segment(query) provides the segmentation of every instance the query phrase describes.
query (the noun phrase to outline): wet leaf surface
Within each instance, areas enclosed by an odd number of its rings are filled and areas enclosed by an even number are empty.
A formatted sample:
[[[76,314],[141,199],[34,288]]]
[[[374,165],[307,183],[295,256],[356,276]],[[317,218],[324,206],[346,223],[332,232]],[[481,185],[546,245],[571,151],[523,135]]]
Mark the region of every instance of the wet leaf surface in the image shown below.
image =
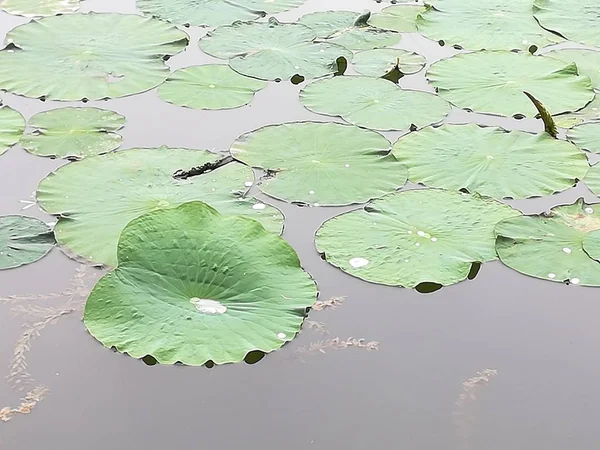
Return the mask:
[[[42,258],[54,247],[55,243],[50,227],[40,220],[32,217],[18,216],[0,216],[0,270],[16,268],[28,264],[32,263]]]

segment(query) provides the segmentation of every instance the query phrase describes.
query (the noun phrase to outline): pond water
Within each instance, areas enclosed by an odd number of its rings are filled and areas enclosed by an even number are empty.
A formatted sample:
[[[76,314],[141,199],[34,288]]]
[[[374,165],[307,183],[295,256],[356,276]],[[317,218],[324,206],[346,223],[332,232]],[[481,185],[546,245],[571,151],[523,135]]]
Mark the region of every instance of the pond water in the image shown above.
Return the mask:
[[[333,297],[345,297],[340,307],[311,311],[308,324],[294,341],[255,364],[233,364],[213,367],[152,366],[104,348],[88,334],[81,321],[80,298],[59,297],[30,303],[66,314],[43,329],[25,353],[29,375],[50,391],[30,415],[18,415],[0,427],[0,450],[143,448],[284,449],[475,449],[496,450],[539,449],[552,450],[600,448],[597,420],[598,378],[597,343],[600,338],[598,290],[551,283],[521,275],[497,262],[484,264],[476,278],[429,294],[370,284],[347,275],[322,260],[313,246],[314,233],[324,220],[358,206],[339,208],[303,208],[270,199],[257,192],[257,197],[280,208],[286,216],[284,238],[297,250],[303,265],[318,283],[321,302]],[[87,103],[117,111],[127,117],[122,148],[166,146],[224,150],[241,134],[271,123],[304,120],[336,120],[309,112],[296,100],[300,85],[270,83],[249,106],[227,111],[201,111],[177,107],[159,99],[155,90],[128,98]],[[65,162],[35,157],[16,146],[3,155],[0,167],[0,214],[17,214],[29,203],[39,181]],[[44,260],[15,270],[0,271],[0,295],[41,295],[68,290],[80,265],[55,248]],[[36,322],[13,313],[11,304],[0,303],[0,375],[10,375],[9,363],[22,334]],[[332,9],[378,10],[387,5],[368,0],[308,0],[303,7],[276,16],[283,21],[293,21],[307,12]],[[584,196],[591,202],[598,200],[582,185],[550,198],[509,202],[526,213],[537,213]],[[456,123],[473,121],[529,131],[542,131],[542,122],[483,116],[454,110],[446,121]],[[191,46],[168,62],[172,69],[219,61],[202,53],[196,44],[205,31],[190,27]],[[399,47],[419,52],[431,62],[456,52],[417,35],[405,35]],[[20,111],[27,119],[37,112],[71,104],[35,100],[2,93],[4,103]],[[136,13],[134,0],[87,0],[83,10]],[[22,394],[3,378],[0,384],[0,407],[19,405]],[[400,79],[401,87],[428,90],[423,72]],[[0,34],[28,20],[0,14]],[[364,339],[364,345],[345,347],[334,339]],[[34,205],[23,213],[52,221]],[[83,280],[91,286],[99,271],[89,268]],[[384,133],[393,142],[400,134]]]

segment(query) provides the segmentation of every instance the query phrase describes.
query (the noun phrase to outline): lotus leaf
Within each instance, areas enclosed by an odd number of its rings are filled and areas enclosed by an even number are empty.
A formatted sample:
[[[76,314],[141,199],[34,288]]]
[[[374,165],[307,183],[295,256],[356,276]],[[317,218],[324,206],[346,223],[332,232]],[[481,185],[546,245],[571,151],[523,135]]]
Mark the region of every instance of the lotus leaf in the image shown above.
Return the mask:
[[[600,229],[600,205],[588,205],[581,199],[573,204],[552,208],[549,213],[535,216],[519,216],[502,221],[495,227],[497,253],[504,264],[517,271],[527,275],[547,280],[592,286],[600,286],[600,263],[594,260],[585,252],[583,247],[587,234]]]
[[[189,43],[187,34],[161,21],[136,15],[127,15],[112,13],[90,13],[48,17],[19,26],[8,33],[6,39],[7,47],[0,51],[0,88],[28,97],[75,101],[84,99],[95,100],[124,96],[146,91],[163,82],[169,76],[169,69],[163,59],[181,51]]]
[[[581,75],[590,77],[593,87],[600,90],[600,51],[587,50],[583,49],[561,49],[549,52],[545,55],[556,58],[568,63],[575,63],[578,69],[578,73]]]
[[[150,355],[163,364],[183,363],[190,365],[202,365],[209,361],[219,364],[242,361],[249,352],[257,350],[267,353],[279,349],[299,332],[307,310],[316,300],[317,293],[315,284],[307,273],[303,271],[295,251],[280,237],[267,231],[255,220],[238,216],[224,216],[204,203],[191,202],[173,209],[154,211],[135,219],[124,228],[118,243],[118,267],[97,282],[86,303],[84,321],[91,334],[106,346],[138,358]]]
[[[14,268],[35,262],[45,256],[53,247],[55,243],[51,230],[48,225],[38,219],[32,217],[16,216],[0,216],[0,270]]]
[[[536,56],[526,53],[481,51],[474,53],[462,54],[434,63],[427,72],[427,77],[436,88],[441,96],[458,107],[484,113],[512,116],[522,115],[533,118],[538,112],[534,105],[522,92],[527,91],[543,103],[552,114],[575,111],[583,107],[595,97],[589,77],[578,75],[576,64],[568,64],[550,57]]]
[[[596,0],[534,0],[534,15],[542,27],[559,34],[570,40],[591,46],[600,47],[600,29],[598,26],[598,20],[600,16],[600,3]]]
[[[171,176],[175,171],[219,160],[219,156],[206,151],[163,148],[156,149],[132,149],[88,158],[62,167],[41,182],[37,194],[38,202],[48,213],[60,216],[55,231],[57,241],[68,252],[97,264],[115,266],[117,262],[116,250],[119,235],[127,223],[145,213],[160,209],[171,208],[190,201],[203,200],[227,215],[245,215],[257,218],[271,231],[280,233],[283,221],[281,215],[275,208],[242,196],[252,184],[253,174],[250,168],[236,163],[231,163],[199,176],[183,181],[176,180]]]
[[[391,30],[398,32],[407,32],[405,33],[417,32],[416,17],[426,9],[422,6],[417,6],[413,4],[407,5],[393,5],[385,8],[379,13],[375,14],[370,18],[369,23],[374,26],[384,29]]]
[[[41,112],[33,116],[29,121],[29,127],[34,129],[22,137],[20,143],[24,149],[36,155],[76,159],[102,154],[116,149],[121,145],[122,138],[117,132],[125,125],[125,117],[112,111],[95,108],[68,107]]]
[[[292,202],[301,202],[315,206],[324,205],[342,205],[364,202],[395,190],[406,183],[406,170],[390,153],[390,142],[378,133],[352,126],[333,123],[302,122],[267,126],[242,136],[233,144],[230,151],[235,158],[251,166],[267,170],[271,173],[260,185],[261,190],[270,196]]]
[[[567,138],[580,148],[593,153],[600,153],[600,122],[591,122],[589,123],[584,123],[568,130],[567,134]]]
[[[314,82],[305,87],[300,94],[300,100],[305,107],[314,112],[334,116],[339,116],[348,122],[360,126],[377,130],[406,130],[410,128],[420,128],[440,121],[450,112],[450,105],[445,101],[436,95],[419,91],[404,90],[387,80],[362,76],[346,76],[331,78]]]
[[[52,16],[58,14],[73,13],[79,9],[81,0],[0,0],[0,8],[10,14],[18,15],[28,17]]]
[[[0,155],[1,155],[18,142],[25,128],[25,121],[22,115],[17,111],[7,106],[0,107]]]
[[[600,95],[596,94],[595,99],[585,107],[575,112],[564,114],[554,117],[556,125],[565,128],[569,128],[581,123],[596,120],[600,120]]]
[[[600,164],[597,163],[589,169],[588,173],[584,180],[589,189],[596,195],[600,196]]]
[[[416,74],[424,68],[426,61],[424,57],[415,53],[400,49],[375,49],[361,52],[354,55],[352,65],[357,72],[362,75],[372,77],[381,77],[397,69],[402,75]]]
[[[422,283],[433,283],[446,286],[466,279],[473,263],[495,260],[493,227],[502,220],[519,214],[508,206],[487,198],[443,190],[429,189],[404,191],[392,194],[372,202],[362,209],[343,214],[327,221],[318,231],[316,237],[316,247],[329,263],[352,275],[367,281],[381,284],[413,288]]]

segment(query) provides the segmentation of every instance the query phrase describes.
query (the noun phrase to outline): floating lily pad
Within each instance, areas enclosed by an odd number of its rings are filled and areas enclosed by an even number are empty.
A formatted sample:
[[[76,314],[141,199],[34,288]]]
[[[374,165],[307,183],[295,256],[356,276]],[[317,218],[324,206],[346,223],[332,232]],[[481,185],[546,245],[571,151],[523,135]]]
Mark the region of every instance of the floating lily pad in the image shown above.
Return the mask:
[[[159,96],[164,100],[175,105],[199,109],[208,109],[213,110],[235,108],[245,105],[251,102],[256,92],[266,86],[266,82],[247,77],[239,74],[226,65],[206,65],[185,68],[175,71],[158,89]]]
[[[590,77],[593,88],[600,88],[600,51],[587,50],[583,49],[561,49],[549,52],[545,55],[556,58],[568,63],[575,63],[578,69],[578,73],[581,75]]]
[[[323,40],[341,45],[352,50],[365,50],[386,47],[397,44],[401,40],[401,35],[393,31],[380,29],[373,26],[368,25],[366,21],[370,17],[370,13],[361,14],[353,11],[324,11],[303,15],[298,22],[314,30],[318,37]]]
[[[569,40],[577,42],[591,46],[600,47],[600,29],[598,26],[598,19],[600,16],[600,3],[596,0],[534,0],[534,14],[539,23],[546,29],[560,34]]]
[[[352,65],[357,72],[362,75],[372,77],[381,77],[397,69],[401,74],[406,75],[418,73],[425,67],[426,59],[422,56],[416,53],[400,49],[376,49],[360,52],[354,55]]]
[[[416,20],[418,15],[424,11],[425,11],[425,7],[421,5],[415,5],[413,3],[409,5],[393,5],[385,8],[379,13],[373,14],[369,21],[371,25],[384,29],[391,30],[398,32],[408,33],[417,32]]]
[[[540,27],[533,16],[531,0],[488,0],[484,1],[476,0],[439,0],[434,7],[429,7],[416,18],[417,30],[432,40],[444,42],[448,45],[457,45],[462,48],[474,50],[497,50],[530,49],[533,45],[535,50],[560,40],[557,36],[553,35]]]
[[[583,243],[583,248],[586,253],[593,259],[600,262],[600,230],[596,230],[587,233],[584,238]]]
[[[597,94],[593,101],[589,103],[586,107],[575,112],[564,114],[554,117],[556,125],[565,128],[569,128],[581,123],[596,120],[600,120],[600,95]]]
[[[547,280],[592,286],[600,286],[600,263],[592,259],[584,250],[583,245],[587,234],[600,229],[600,205],[587,205],[581,199],[574,204],[556,207],[550,210],[549,214],[533,216],[519,216],[502,221],[495,227],[497,253],[504,264],[517,271],[527,275]]]
[[[51,16],[59,14],[73,13],[79,9],[80,5],[80,0],[0,0],[0,8],[10,14],[28,17],[32,17]]]
[[[307,109],[317,113],[341,117],[348,122],[357,125],[376,130],[406,130],[410,128],[420,128],[440,121],[450,112],[450,105],[438,96],[426,92],[406,90],[401,89],[392,82],[382,79],[359,76],[344,76],[331,78],[314,82],[305,87],[300,93],[300,100]]]
[[[300,330],[306,311],[316,300],[317,293],[315,284],[307,273],[303,271],[295,251],[283,239],[267,231],[256,221],[243,217],[226,217],[204,203],[191,202],[172,209],[152,212],[135,219],[124,228],[118,243],[118,267],[100,280],[91,292],[85,307],[84,322],[90,333],[106,346],[139,359],[149,354],[162,364],[184,363],[190,365],[202,365],[209,361],[219,364],[242,361],[250,351],[272,352],[293,339]]]
[[[510,207],[490,199],[449,191],[428,189],[398,192],[372,202],[363,209],[343,214],[327,221],[318,231],[316,237],[316,246],[329,263],[352,275],[367,281],[381,284],[413,288],[422,283],[433,283],[441,285],[450,285],[466,279],[473,264],[496,259],[493,229],[497,222],[519,214]]]
[[[521,199],[536,196],[550,195],[573,186],[578,179],[583,179],[589,168],[586,155],[569,142],[555,139],[546,133],[538,135],[517,131],[508,132],[498,128],[485,128],[472,124],[462,125],[444,125],[438,128],[427,128],[400,138],[393,146],[393,153],[400,162],[407,166],[410,181],[433,187],[467,191],[500,199],[509,198]]]
[[[567,138],[580,148],[593,153],[600,153],[600,122],[592,122],[590,123],[585,123],[574,127],[567,132]]]
[[[315,31],[304,25],[293,23],[280,23],[272,17],[267,23],[249,22],[237,22],[230,26],[219,27],[200,40],[200,48],[211,56],[229,60],[230,67],[241,74],[265,80],[290,79],[297,74],[307,79],[320,77],[337,72],[337,59],[341,56],[351,61],[352,53],[347,49],[337,44],[312,42],[318,36]]]
[[[22,115],[15,110],[7,106],[0,107],[0,155],[1,155],[18,142],[25,128],[25,121]]]
[[[390,153],[390,142],[378,133],[352,126],[332,123],[302,122],[267,126],[242,136],[233,144],[230,151],[235,158],[251,166],[273,171],[273,176],[267,177],[260,185],[261,190],[270,196],[292,202],[300,202],[316,206],[323,205],[342,205],[364,202],[393,191],[406,183],[406,170]]]
[[[24,149],[35,155],[79,159],[104,153],[117,149],[121,144],[122,136],[117,133],[125,124],[125,117],[112,111],[95,108],[68,107],[51,110],[34,115],[29,121],[29,127],[34,129],[22,137],[20,143]]]
[[[169,76],[169,69],[162,58],[181,52],[188,42],[187,34],[161,21],[136,15],[127,15],[112,13],[90,13],[48,17],[19,26],[8,33],[6,39],[7,47],[0,51],[0,88],[27,97],[77,101],[82,99],[95,100],[124,96],[148,90],[163,82]]]
[[[32,217],[16,216],[0,216],[0,270],[14,268],[35,262],[45,256],[53,247],[55,243],[52,231],[46,224],[38,219]]]
[[[137,6],[142,12],[152,15],[176,24],[183,25],[214,27],[224,25],[228,25],[236,21],[250,21],[264,17],[268,14],[276,14],[302,5],[305,0],[238,0],[234,1],[224,0],[137,0]]]
[[[600,164],[597,163],[589,169],[587,176],[584,179],[585,183],[589,188],[593,192],[600,197]]]
[[[164,147],[157,149],[133,149],[88,158],[62,167],[41,182],[37,194],[38,203],[49,213],[60,216],[55,231],[57,241],[68,252],[95,263],[113,266],[117,263],[116,252],[119,235],[127,223],[145,213],[160,209],[171,208],[187,202],[198,200],[205,201],[226,215],[244,215],[257,218],[269,231],[280,233],[283,220],[281,215],[275,208],[242,196],[252,184],[254,176],[250,168],[234,162],[201,175],[182,181],[175,180],[172,175],[175,171],[201,165],[218,160],[220,156],[199,150],[171,149]]]
[[[527,91],[545,104],[546,108],[554,114],[575,111],[583,107],[595,97],[589,77],[579,76],[576,65],[565,63],[556,59],[542,56],[534,56],[528,53],[502,52],[482,52],[462,54],[434,63],[427,72],[427,77],[436,88],[441,96],[458,107],[478,112],[511,116],[522,115],[533,118],[538,112],[534,105],[522,92]]]

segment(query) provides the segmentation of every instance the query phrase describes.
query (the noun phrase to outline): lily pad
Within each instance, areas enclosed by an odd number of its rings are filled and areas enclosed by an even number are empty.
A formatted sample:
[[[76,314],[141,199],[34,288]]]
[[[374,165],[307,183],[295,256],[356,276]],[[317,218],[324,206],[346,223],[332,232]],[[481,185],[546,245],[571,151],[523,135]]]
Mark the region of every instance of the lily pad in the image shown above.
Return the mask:
[[[299,332],[307,310],[316,300],[317,292],[315,284],[307,273],[302,270],[298,257],[290,245],[276,235],[267,231],[256,221],[243,217],[226,217],[204,203],[191,202],[172,209],[152,212],[135,219],[124,228],[118,243],[118,267],[100,280],[91,292],[85,307],[84,322],[90,333],[106,346],[139,359],[149,354],[162,364],[182,363],[189,365],[202,365],[210,361],[219,364],[242,361],[250,351],[271,352],[281,347]]]
[[[47,156],[64,158],[79,159],[104,153],[117,149],[121,144],[122,136],[117,133],[125,124],[125,117],[112,111],[96,108],[67,107],[47,111],[36,114],[29,121],[29,127],[34,129],[22,137],[20,143],[23,148],[33,154],[40,156]]]
[[[385,8],[379,13],[375,14],[369,19],[369,23],[374,26],[384,29],[405,33],[410,33],[417,32],[416,20],[418,15],[426,10],[423,5],[418,6],[413,3],[409,5],[393,5]]]
[[[51,228],[40,220],[32,217],[16,216],[0,216],[0,270],[14,268],[35,262],[45,256],[53,247],[55,243]]]
[[[89,13],[48,17],[16,27],[7,34],[6,41],[7,47],[0,51],[0,88],[23,96],[56,100],[78,101],[83,99],[94,100],[126,96],[151,89],[164,81],[169,76],[169,69],[163,59],[179,52],[185,48],[188,42],[187,34],[161,21],[136,15],[127,15],[112,13]]]
[[[567,139],[568,139],[580,148],[589,152],[599,154],[600,152],[600,122],[590,122],[581,124],[570,129],[567,133]]]
[[[376,49],[360,52],[354,55],[352,65],[357,72],[362,75],[372,77],[382,77],[396,69],[403,75],[408,75],[417,73],[425,67],[426,59],[422,56],[416,53],[400,49]]]
[[[268,14],[276,14],[302,5],[305,0],[238,0],[234,1],[224,0],[137,0],[137,6],[143,12],[180,25],[186,25],[212,27],[231,24],[236,21],[250,21],[264,17]]]
[[[75,12],[79,9],[81,0],[0,0],[0,9],[1,9],[10,14],[30,17],[53,16],[53,15],[71,13]]]
[[[354,276],[373,283],[413,288],[422,283],[435,283],[443,286],[454,284],[467,278],[473,264],[495,260],[493,229],[497,222],[518,214],[515,210],[494,200],[451,191],[428,189],[398,192],[372,202],[362,209],[343,214],[327,221],[318,231],[316,237],[316,247],[329,263]]]
[[[193,108],[214,110],[235,108],[251,103],[255,93],[266,86],[266,82],[247,77],[239,74],[226,65],[204,65],[202,66],[189,67],[175,71],[158,89],[158,95],[164,100],[175,105]]]
[[[403,136],[393,145],[393,155],[408,168],[410,181],[432,187],[458,190],[462,189],[499,199],[506,198],[521,199],[536,196],[550,195],[573,186],[579,179],[583,179],[589,168],[586,155],[569,142],[555,139],[545,133],[538,135],[517,131],[507,132],[502,129],[468,124],[464,125],[443,125],[438,128],[429,128]]]
[[[565,128],[569,128],[581,123],[596,120],[600,120],[600,95],[597,93],[594,99],[585,107],[575,112],[564,114],[554,117],[556,125]]]
[[[473,50],[514,50],[518,49],[527,50],[533,46],[533,51],[561,40],[557,37],[548,32],[539,26],[532,14],[531,0],[488,0],[484,1],[476,0],[439,0],[434,7],[429,7],[416,18],[418,31],[430,39],[443,42],[450,45]]]
[[[305,87],[300,93],[300,100],[307,109],[317,113],[342,117],[345,121],[360,126],[377,130],[406,130],[410,128],[420,128],[440,121],[450,112],[450,105],[445,101],[436,95],[419,91],[404,90],[387,80],[362,76],[345,76],[331,78],[314,82]]]
[[[598,26],[598,19],[600,16],[600,4],[595,0],[534,0],[534,13],[535,17],[542,27],[559,34],[570,40],[591,46],[600,47],[600,29]]]
[[[534,105],[522,92],[527,91],[544,103],[548,110],[554,114],[575,111],[583,107],[595,97],[589,77],[579,76],[576,65],[565,63],[556,59],[542,56],[534,56],[528,53],[482,51],[474,53],[462,54],[434,63],[427,72],[427,77],[436,88],[441,96],[458,107],[484,113],[512,116],[522,115],[528,117],[534,117],[538,112]]]
[[[361,14],[351,11],[324,11],[303,15],[298,22],[314,30],[318,37],[326,42],[330,42],[338,44],[352,50],[365,50],[386,47],[397,44],[401,40],[401,35],[393,31],[380,29],[367,24],[370,14],[369,12]]]
[[[54,231],[58,242],[69,253],[97,264],[115,266],[118,237],[127,223],[145,213],[160,209],[171,208],[190,201],[202,200],[212,205],[224,214],[233,215],[245,215],[257,218],[269,230],[276,233],[281,231],[283,219],[277,209],[243,196],[253,182],[254,176],[250,168],[234,162],[193,178],[183,181],[175,180],[172,175],[175,171],[219,160],[219,156],[206,151],[163,148],[154,149],[131,149],[88,158],[62,167],[41,182],[37,194],[38,203],[49,213],[60,216]]]
[[[583,243],[583,248],[586,253],[593,259],[600,262],[600,230],[596,230],[587,233],[584,238]]]
[[[527,275],[552,281],[591,286],[600,286],[600,263],[592,259],[584,250],[583,245],[587,234],[600,228],[600,205],[587,205],[580,199],[575,204],[555,207],[547,214],[532,216],[518,216],[501,222],[495,227],[496,241],[496,249],[501,261],[510,268]]]
[[[578,69],[578,73],[581,75],[590,77],[593,87],[597,89],[600,88],[600,51],[587,50],[583,49],[561,49],[549,52],[545,55],[556,58],[568,63],[575,63]]]
[[[597,163],[589,169],[587,176],[584,178],[584,182],[592,192],[598,196],[600,196],[600,164]]]
[[[321,77],[337,72],[337,58],[343,57],[350,61],[353,54],[347,49],[337,44],[312,42],[317,36],[316,32],[305,25],[294,23],[280,23],[272,17],[267,23],[250,22],[237,22],[230,26],[219,27],[200,40],[200,48],[209,55],[223,59],[228,59],[231,68],[244,75],[265,80],[290,79],[295,75],[300,75],[308,79]]]
[[[390,142],[378,133],[352,126],[333,123],[302,122],[268,126],[241,136],[231,147],[231,155],[250,166],[268,170],[272,173],[260,185],[261,190],[270,196],[291,202],[301,202],[315,206],[324,205],[342,205],[364,202],[393,191],[406,183],[406,170],[390,153]]]
[[[25,128],[25,121],[22,115],[17,111],[7,106],[0,107],[0,155],[1,155],[18,142]]]

